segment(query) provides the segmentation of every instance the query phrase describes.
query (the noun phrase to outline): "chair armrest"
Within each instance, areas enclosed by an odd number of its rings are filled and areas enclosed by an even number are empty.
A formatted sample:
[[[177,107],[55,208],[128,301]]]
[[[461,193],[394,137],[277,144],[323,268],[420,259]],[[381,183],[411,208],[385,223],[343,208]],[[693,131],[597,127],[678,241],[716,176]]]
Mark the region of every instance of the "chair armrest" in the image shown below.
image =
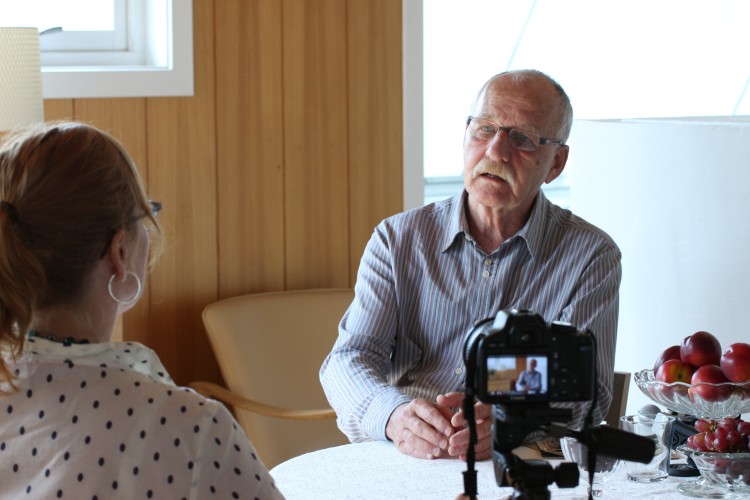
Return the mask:
[[[238,395],[225,388],[210,382],[199,381],[188,384],[191,388],[206,397],[211,397],[216,399],[235,408],[246,410],[255,413],[272,417],[301,420],[330,419],[336,417],[335,411],[331,409],[303,410],[292,410],[264,404]]]

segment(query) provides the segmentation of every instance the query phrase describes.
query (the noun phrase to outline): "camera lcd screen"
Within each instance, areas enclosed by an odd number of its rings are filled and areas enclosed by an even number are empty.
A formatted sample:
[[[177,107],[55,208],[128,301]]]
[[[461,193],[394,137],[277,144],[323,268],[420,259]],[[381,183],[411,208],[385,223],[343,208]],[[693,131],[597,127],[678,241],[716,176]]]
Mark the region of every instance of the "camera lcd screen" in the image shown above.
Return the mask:
[[[548,358],[544,355],[530,355],[526,353],[514,355],[489,355],[486,360],[487,374],[487,395],[492,396],[497,396],[510,399],[543,398],[548,392]]]

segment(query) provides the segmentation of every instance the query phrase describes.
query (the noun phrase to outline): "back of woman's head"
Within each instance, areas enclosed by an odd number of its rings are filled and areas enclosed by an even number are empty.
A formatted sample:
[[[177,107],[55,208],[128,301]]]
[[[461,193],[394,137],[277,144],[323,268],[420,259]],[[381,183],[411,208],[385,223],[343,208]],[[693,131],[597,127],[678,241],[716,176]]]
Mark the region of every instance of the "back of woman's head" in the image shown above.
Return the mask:
[[[0,141],[0,345],[9,345],[16,351],[20,348],[34,310],[64,304],[74,304],[83,294],[88,279],[98,260],[104,257],[112,237],[119,228],[125,228],[135,235],[134,214],[147,214],[155,225],[142,183],[133,162],[118,142],[107,134],[91,126],[72,122],[44,124],[9,134]],[[0,364],[0,381],[9,377],[4,365]]]

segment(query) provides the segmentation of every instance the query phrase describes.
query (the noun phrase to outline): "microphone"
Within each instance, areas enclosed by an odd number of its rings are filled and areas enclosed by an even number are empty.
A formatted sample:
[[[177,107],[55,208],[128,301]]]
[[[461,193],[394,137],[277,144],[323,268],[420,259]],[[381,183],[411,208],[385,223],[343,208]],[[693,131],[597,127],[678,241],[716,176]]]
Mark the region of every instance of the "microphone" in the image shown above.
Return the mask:
[[[569,431],[569,433],[588,448],[590,452],[622,460],[647,464],[654,458],[656,444],[651,438],[637,435],[633,433],[603,425],[587,428],[581,431]]]

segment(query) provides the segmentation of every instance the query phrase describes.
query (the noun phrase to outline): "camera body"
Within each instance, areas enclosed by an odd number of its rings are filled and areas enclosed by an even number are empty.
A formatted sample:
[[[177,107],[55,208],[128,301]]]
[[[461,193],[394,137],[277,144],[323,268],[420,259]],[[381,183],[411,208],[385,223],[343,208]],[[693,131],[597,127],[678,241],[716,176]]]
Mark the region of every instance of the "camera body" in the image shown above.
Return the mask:
[[[536,403],[591,401],[595,392],[595,346],[590,332],[576,330],[571,324],[556,322],[547,325],[541,316],[526,310],[511,309],[498,312],[494,319],[489,318],[479,323],[469,335],[464,350],[476,347],[475,386],[477,398],[484,403],[509,406]],[[525,373],[533,363],[536,373]]]

